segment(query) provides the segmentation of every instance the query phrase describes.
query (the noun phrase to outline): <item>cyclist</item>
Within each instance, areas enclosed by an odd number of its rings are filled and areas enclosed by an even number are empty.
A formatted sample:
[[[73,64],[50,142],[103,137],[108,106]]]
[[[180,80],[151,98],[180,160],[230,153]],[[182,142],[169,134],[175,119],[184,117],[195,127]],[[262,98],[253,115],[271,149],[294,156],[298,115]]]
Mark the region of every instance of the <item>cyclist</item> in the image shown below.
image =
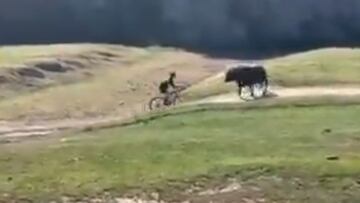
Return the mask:
[[[165,97],[164,101],[164,105],[168,106],[171,105],[170,93],[178,87],[175,85],[176,73],[177,72],[171,72],[168,79],[160,83],[159,88],[160,93],[164,95]]]

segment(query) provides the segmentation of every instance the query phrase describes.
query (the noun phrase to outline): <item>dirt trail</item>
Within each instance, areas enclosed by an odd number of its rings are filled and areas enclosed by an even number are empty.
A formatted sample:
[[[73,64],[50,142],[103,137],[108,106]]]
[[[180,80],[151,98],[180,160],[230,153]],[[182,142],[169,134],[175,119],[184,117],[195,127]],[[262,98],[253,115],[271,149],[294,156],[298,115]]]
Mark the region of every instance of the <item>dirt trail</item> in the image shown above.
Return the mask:
[[[304,97],[325,96],[360,96],[360,87],[300,87],[292,88],[274,87],[269,90],[271,95],[282,98],[297,97]],[[238,95],[235,91],[234,93],[229,93],[210,97],[197,101],[191,104],[221,103],[233,103],[244,102]]]
[[[97,125],[104,125],[116,122],[120,122],[133,117],[133,114],[121,115],[117,117],[103,117],[83,119],[72,119],[53,121],[24,122],[4,121],[0,121],[0,143],[7,143],[16,141],[31,137],[38,137],[51,135],[68,130],[85,129]],[[360,87],[306,87],[290,88],[274,87],[270,89],[270,93],[276,97],[284,98],[295,97],[331,96],[360,96]],[[195,102],[188,103],[187,105],[192,105],[212,103],[234,103],[243,102],[236,93],[229,93],[203,99]]]
[[[69,119],[65,120],[51,121],[31,122],[31,123],[26,122],[0,121],[0,143],[6,143],[18,141],[18,140],[31,137],[37,137],[51,135],[68,130],[84,129],[95,125],[99,125],[117,122],[120,122],[125,119],[130,118],[130,116],[123,117],[109,117],[99,118],[77,119]]]

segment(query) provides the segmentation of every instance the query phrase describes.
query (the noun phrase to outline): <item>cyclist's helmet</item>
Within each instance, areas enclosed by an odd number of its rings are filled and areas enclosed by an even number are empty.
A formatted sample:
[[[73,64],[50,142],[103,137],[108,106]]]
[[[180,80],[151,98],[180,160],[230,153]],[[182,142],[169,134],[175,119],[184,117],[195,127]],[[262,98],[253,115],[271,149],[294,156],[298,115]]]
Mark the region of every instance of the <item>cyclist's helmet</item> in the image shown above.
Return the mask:
[[[175,76],[176,78],[176,72],[170,72],[170,77],[174,78]]]

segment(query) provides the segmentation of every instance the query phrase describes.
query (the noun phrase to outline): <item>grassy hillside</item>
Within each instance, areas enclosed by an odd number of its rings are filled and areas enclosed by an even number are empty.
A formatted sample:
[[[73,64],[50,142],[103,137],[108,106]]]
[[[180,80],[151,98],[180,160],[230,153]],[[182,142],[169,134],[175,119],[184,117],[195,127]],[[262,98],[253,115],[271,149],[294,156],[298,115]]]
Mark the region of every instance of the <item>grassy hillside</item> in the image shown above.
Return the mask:
[[[360,84],[360,49],[340,48],[331,48],[327,49],[323,49],[311,51],[274,59],[267,62],[269,69],[269,73],[271,78],[274,83],[285,86],[312,86],[316,85],[353,84]]]
[[[221,111],[219,110],[196,112],[161,118],[132,126],[84,133],[60,141],[56,139],[34,142],[30,145],[22,144],[3,145],[0,150],[0,179],[5,181],[0,181],[0,193],[8,193],[18,197],[39,198],[58,197],[65,194],[79,196],[101,194],[104,190],[122,194],[135,188],[142,190],[155,189],[165,198],[175,198],[177,194],[189,187],[206,187],[207,181],[223,177],[233,178],[245,185],[256,186],[267,201],[286,202],[312,202],[317,203],[358,202],[360,198],[359,182],[355,182],[360,176],[360,128],[358,124],[360,117],[360,105],[342,107],[328,106],[319,107],[262,109]],[[326,160],[331,156],[340,159],[334,161]],[[196,179],[201,176],[206,179]]]
[[[152,47],[148,48],[138,48],[113,45],[89,44],[75,44],[71,45],[15,46],[0,48],[0,119],[51,119],[92,117],[112,114],[129,116],[143,110],[144,106],[151,97],[157,94],[157,83],[167,77],[167,73],[172,70],[178,70],[178,80],[196,84],[186,94],[187,99],[194,99],[236,90],[235,84],[224,84],[224,74],[213,75],[224,69],[229,60],[212,59],[196,54],[169,48]],[[342,85],[360,85],[360,51],[356,49],[339,49],[333,48],[317,50],[273,59],[266,62],[271,82],[275,84],[286,86]]]
[[[174,70],[178,71],[178,80],[193,83],[210,76],[223,67],[215,60],[209,59],[200,55],[169,48],[152,47],[146,48],[137,48],[112,45],[80,44],[67,45],[21,46],[0,48],[0,97],[0,119],[34,119],[39,118],[53,119],[97,116],[113,114],[118,115],[128,115],[138,111],[142,111],[144,106],[151,97],[157,95],[157,84],[168,77],[168,72]]]
[[[327,49],[322,49],[301,53],[291,55],[283,57],[272,59],[265,61],[265,65],[268,69],[269,78],[272,84],[291,87],[294,86],[319,86],[350,85],[360,85],[360,49],[340,48],[329,48]],[[204,81],[193,87],[188,93],[188,98],[197,98],[236,90],[236,85],[232,84],[224,84],[224,74],[220,74]]]
[[[62,85],[71,84],[91,78],[98,73],[101,69],[118,66],[138,60],[146,55],[146,51],[134,48],[119,46],[104,45],[82,44],[60,45],[15,46],[10,46],[0,47],[0,95],[1,99],[5,99],[18,96],[24,94],[34,92],[42,89]]]
[[[11,65],[20,65],[31,60],[44,59],[51,59],[55,56],[67,56],[79,54],[89,51],[92,51],[100,48],[103,52],[105,48],[110,48],[112,46],[98,45],[85,44],[77,45],[64,45],[58,44],[60,45],[32,45],[6,46],[0,47],[0,63],[2,66]],[[107,49],[108,52],[111,49]],[[112,47],[115,48],[115,46]]]
[[[260,202],[331,203],[360,201],[360,112],[359,97],[318,97],[310,98],[266,99],[242,104],[181,107],[172,111],[148,116],[130,125],[108,129],[89,128],[83,133],[70,132],[66,135],[17,143],[0,144],[0,202],[17,199],[41,201],[64,197],[97,197],[110,193],[113,198],[126,194],[159,193],[162,200],[192,200],[199,203],[208,202],[203,198],[227,200],[242,198],[256,199]],[[0,48],[0,88],[2,97],[0,101],[0,119],[42,119],[79,118],[116,115],[127,116],[143,110],[143,105],[157,92],[157,82],[167,77],[168,71],[177,70],[179,79],[196,84],[187,93],[187,98],[197,98],[232,91],[235,87],[231,84],[223,84],[224,74],[217,74],[228,61],[207,58],[200,55],[172,49],[154,47],[141,49],[121,46],[84,44],[74,45],[7,47]],[[360,52],[355,49],[324,49],[273,59],[266,62],[272,83],[287,86],[346,85],[360,85]],[[232,192],[220,195],[198,194],[214,187],[221,187],[230,182],[242,185],[235,192],[239,196],[231,196]]]

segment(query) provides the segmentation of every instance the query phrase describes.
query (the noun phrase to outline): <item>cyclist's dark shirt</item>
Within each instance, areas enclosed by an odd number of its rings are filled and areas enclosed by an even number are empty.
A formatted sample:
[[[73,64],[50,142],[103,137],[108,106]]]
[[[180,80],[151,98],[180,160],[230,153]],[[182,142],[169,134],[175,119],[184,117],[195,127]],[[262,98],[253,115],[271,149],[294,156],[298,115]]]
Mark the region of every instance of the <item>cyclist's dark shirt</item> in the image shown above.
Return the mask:
[[[167,92],[169,87],[172,86],[170,87],[176,88],[175,82],[174,81],[174,77],[170,77],[168,80],[164,81],[161,83],[159,88],[161,93],[165,93]]]

